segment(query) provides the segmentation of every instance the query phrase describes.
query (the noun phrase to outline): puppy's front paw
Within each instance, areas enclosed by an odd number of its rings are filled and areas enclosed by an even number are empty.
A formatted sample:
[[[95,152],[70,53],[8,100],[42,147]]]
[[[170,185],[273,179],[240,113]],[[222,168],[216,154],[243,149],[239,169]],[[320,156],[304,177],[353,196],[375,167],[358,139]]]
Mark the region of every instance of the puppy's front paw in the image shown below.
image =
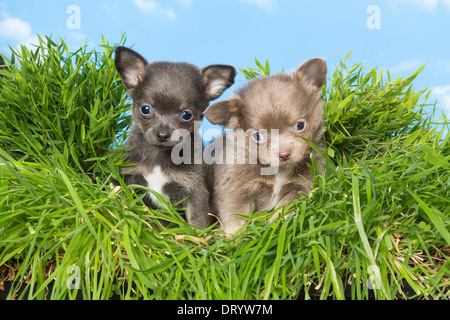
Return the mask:
[[[226,238],[229,239],[233,238],[233,237],[236,233],[241,232],[240,230],[245,223],[245,220],[243,219],[239,219],[242,221],[237,220],[232,223],[226,224],[222,224],[222,229],[226,234]]]

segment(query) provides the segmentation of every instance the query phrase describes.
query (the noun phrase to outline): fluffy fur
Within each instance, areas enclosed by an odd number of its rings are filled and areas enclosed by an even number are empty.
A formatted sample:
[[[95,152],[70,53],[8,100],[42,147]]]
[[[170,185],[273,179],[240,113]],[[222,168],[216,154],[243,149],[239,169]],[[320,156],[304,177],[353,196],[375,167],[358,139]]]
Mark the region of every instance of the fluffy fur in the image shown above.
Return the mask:
[[[126,145],[131,148],[126,154],[126,161],[134,164],[133,166],[120,168],[126,184],[137,184],[148,188],[166,197],[173,203],[188,197],[180,206],[186,208],[186,217],[188,222],[199,227],[206,227],[210,225],[208,213],[210,212],[207,174],[208,170],[203,164],[185,163],[174,165],[171,157],[172,149],[180,142],[170,138],[177,129],[182,129],[190,135],[193,147],[194,135],[198,135],[194,122],[202,120],[203,114],[210,101],[217,98],[234,83],[236,72],[233,67],[224,65],[214,65],[201,69],[191,64],[163,62],[148,63],[142,56],[130,49],[119,46],[116,50],[115,64],[123,82],[127,88],[133,101],[133,123]],[[143,199],[147,206],[154,208],[163,208],[151,192]]]
[[[256,212],[279,208],[299,198],[299,192],[309,192],[314,178],[308,167],[313,153],[319,165],[324,159],[310,147],[301,137],[307,138],[319,147],[323,148],[324,119],[323,104],[319,96],[326,77],[327,69],[325,59],[314,58],[304,63],[293,74],[278,74],[270,77],[253,79],[247,86],[236,93],[231,99],[211,105],[205,112],[207,118],[213,123],[237,130],[223,135],[224,153],[220,155],[225,163],[214,165],[213,212],[217,214],[226,233],[234,234],[246,221],[235,214],[250,214],[253,207]],[[244,148],[245,164],[231,164],[225,160],[227,153],[233,152],[233,139],[244,141]],[[252,164],[248,162],[255,150],[250,147],[252,139],[258,139],[257,163]],[[262,175],[262,168],[275,167],[275,173],[270,175]],[[274,128],[280,135],[270,135]]]

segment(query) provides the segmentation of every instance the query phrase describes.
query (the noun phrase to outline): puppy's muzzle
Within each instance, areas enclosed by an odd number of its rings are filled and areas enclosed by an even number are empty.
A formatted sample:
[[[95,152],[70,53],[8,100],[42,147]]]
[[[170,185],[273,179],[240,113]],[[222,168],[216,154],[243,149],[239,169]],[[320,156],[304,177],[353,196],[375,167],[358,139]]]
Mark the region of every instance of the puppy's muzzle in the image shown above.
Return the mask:
[[[157,141],[161,143],[165,143],[169,141],[171,134],[169,130],[165,129],[161,129],[156,132],[156,137]]]
[[[285,162],[291,159],[291,156],[292,154],[290,150],[286,150],[288,151],[281,151],[279,154],[279,158],[281,162]]]

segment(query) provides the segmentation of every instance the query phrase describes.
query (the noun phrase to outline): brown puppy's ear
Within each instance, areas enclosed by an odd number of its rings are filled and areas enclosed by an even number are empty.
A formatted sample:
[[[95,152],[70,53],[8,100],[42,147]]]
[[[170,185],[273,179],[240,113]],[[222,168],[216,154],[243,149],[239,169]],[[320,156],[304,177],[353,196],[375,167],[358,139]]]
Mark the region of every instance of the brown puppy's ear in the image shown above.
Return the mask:
[[[300,81],[306,80],[307,84],[313,87],[314,91],[318,93],[322,90],[323,85],[324,85],[327,74],[327,67],[326,60],[321,58],[312,58],[301,65],[297,70],[295,74]]]
[[[131,89],[138,85],[142,78],[145,72],[145,69],[148,63],[141,55],[134,51],[130,49],[125,47],[120,46],[116,48],[115,55],[115,65],[121,77],[123,82],[127,89]]]
[[[214,100],[221,96],[224,91],[234,84],[234,80],[236,75],[236,71],[234,67],[227,65],[212,65],[202,69],[202,82],[207,96],[210,101]]]
[[[228,128],[237,129],[241,127],[240,122],[240,115],[238,101],[235,97],[234,99],[226,100],[216,103],[208,107],[204,113],[207,119],[213,124],[221,125]]]

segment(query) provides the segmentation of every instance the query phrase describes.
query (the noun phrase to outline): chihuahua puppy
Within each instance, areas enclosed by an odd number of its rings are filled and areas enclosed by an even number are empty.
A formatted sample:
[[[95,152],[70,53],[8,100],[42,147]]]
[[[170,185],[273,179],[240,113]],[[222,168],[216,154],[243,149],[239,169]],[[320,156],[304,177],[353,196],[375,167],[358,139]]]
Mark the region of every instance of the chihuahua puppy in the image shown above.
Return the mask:
[[[197,124],[202,120],[203,114],[210,101],[217,99],[228,88],[234,83],[236,72],[234,67],[226,65],[214,65],[201,69],[191,64],[162,62],[149,63],[141,55],[130,49],[119,46],[115,52],[115,65],[133,101],[132,119],[133,123],[125,145],[131,148],[126,154],[126,161],[135,164],[130,167],[122,167],[120,171],[127,185],[141,185],[164,196],[173,203],[186,199],[179,206],[186,208],[186,218],[190,224],[204,228],[210,226],[209,213],[208,169],[202,164],[196,164],[192,161],[187,163],[174,164],[172,160],[172,150],[179,142],[179,133],[176,139],[171,139],[175,132],[184,132],[191,136],[190,141],[195,141],[194,136],[199,134]],[[164,208],[152,192],[148,192],[144,199],[146,205],[155,209]]]
[[[216,103],[208,107],[205,113],[210,122],[236,130],[229,130],[223,136],[221,143],[225,144],[223,153],[218,157],[223,164],[214,163],[214,185],[212,199],[212,206],[219,218],[223,229],[226,233],[233,234],[245,224],[245,220],[236,214],[250,215],[252,210],[261,211],[279,209],[272,219],[282,212],[282,207],[299,198],[299,192],[309,193],[314,177],[307,165],[312,165],[311,154],[313,154],[322,172],[324,159],[307,144],[303,138],[308,139],[320,148],[324,148],[323,135],[325,131],[323,104],[320,97],[327,73],[326,60],[315,58],[303,63],[293,74],[279,74],[250,81],[247,86],[236,93],[231,99]],[[230,162],[229,153],[232,160],[236,152],[236,140],[241,142],[237,147],[238,164]]]

